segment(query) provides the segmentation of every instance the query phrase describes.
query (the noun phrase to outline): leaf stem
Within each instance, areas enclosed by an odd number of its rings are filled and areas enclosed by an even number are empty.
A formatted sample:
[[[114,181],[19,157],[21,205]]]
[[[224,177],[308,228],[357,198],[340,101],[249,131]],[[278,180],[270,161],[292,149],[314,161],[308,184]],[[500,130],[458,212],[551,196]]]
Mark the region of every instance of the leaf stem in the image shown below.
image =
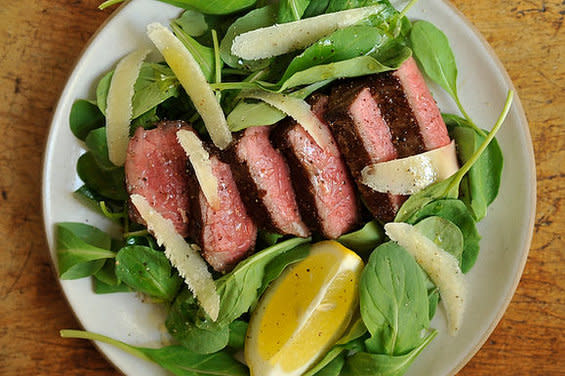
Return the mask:
[[[400,14],[400,18],[404,17],[406,14],[412,7],[414,5],[419,1],[417,0],[411,0],[403,9]]]
[[[480,135],[484,137],[488,136],[487,135],[482,129],[477,126],[465,110],[457,94],[456,96],[456,93],[453,97],[459,110],[464,117],[469,123],[473,129],[474,130]]]
[[[124,343],[103,335],[86,331],[76,330],[71,330],[68,329],[59,331],[62,338],[66,338],[85,339],[89,340],[98,341],[114,346],[130,354],[144,360],[152,362],[154,361],[146,355],[135,347]]]
[[[221,61],[219,49],[219,45],[218,38],[216,30],[212,29],[211,31],[213,44],[214,53],[215,71],[215,82],[217,83],[221,83],[221,73],[222,75],[221,66]],[[217,91],[216,94],[217,100],[220,101],[221,99],[221,91]]]
[[[103,10],[106,8],[119,3],[123,2],[125,0],[108,0],[106,1],[105,1],[101,4],[100,4],[98,8],[101,10]]]
[[[496,122],[491,131],[487,135],[485,140],[475,152],[471,158],[458,170],[453,181],[456,182],[460,181],[461,179],[477,161],[493,139],[503,123],[511,107],[513,99],[514,92],[510,90],[507,95],[504,107]]]

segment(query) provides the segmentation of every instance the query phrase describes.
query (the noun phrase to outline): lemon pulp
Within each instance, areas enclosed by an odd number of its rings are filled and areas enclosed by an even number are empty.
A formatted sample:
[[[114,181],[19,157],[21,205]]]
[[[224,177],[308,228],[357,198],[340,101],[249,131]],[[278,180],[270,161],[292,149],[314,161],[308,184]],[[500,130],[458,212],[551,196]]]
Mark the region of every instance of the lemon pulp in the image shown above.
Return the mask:
[[[364,264],[358,255],[334,241],[324,241],[313,245],[307,258],[288,268],[282,276],[275,281],[262,298],[252,316],[246,338],[245,357],[253,376],[282,375],[300,375],[315,363],[335,342],[345,330],[358,303],[358,281]]]

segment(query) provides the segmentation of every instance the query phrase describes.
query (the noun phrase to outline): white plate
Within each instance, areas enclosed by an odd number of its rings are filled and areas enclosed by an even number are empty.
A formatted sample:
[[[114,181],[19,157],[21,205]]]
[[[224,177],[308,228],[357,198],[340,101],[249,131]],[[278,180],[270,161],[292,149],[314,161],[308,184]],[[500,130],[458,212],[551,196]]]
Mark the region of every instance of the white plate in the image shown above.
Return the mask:
[[[535,212],[535,172],[533,152],[528,126],[519,99],[515,97],[514,105],[498,137],[506,162],[499,196],[490,208],[488,216],[478,225],[482,236],[480,256],[474,268],[467,274],[469,297],[464,323],[458,336],[454,338],[448,336],[443,311],[439,310],[432,324],[440,333],[409,369],[408,375],[447,375],[456,373],[475,353],[495,327],[509,303],[523,270],[530,244]],[[114,66],[118,59],[134,49],[151,45],[144,32],[147,24],[157,21],[166,24],[180,13],[179,9],[153,0],[136,0],[125,5],[106,22],[91,41],[74,70],[65,88],[53,118],[45,155],[43,183],[43,207],[46,232],[55,266],[54,224],[63,221],[78,221],[109,229],[108,222],[73,199],[71,193],[82,184],[75,173],[76,160],[82,152],[82,147],[69,130],[68,118],[73,100],[80,98],[94,98],[95,83],[106,72]],[[504,69],[486,42],[460,13],[445,1],[422,0],[409,12],[411,19],[425,19],[434,23],[446,33],[454,50],[459,70],[459,88],[462,102],[475,121],[485,128],[490,128],[501,111],[507,90],[513,87]],[[78,319],[85,329],[104,334],[135,345],[159,346],[166,333],[163,328],[164,312],[157,306],[142,302],[133,294],[97,295],[93,293],[91,279],[61,281],[63,290]],[[100,344],[100,350],[126,375],[166,375],[162,369],[109,346]],[[433,91],[442,111],[457,113],[456,107],[446,94],[432,85]]]

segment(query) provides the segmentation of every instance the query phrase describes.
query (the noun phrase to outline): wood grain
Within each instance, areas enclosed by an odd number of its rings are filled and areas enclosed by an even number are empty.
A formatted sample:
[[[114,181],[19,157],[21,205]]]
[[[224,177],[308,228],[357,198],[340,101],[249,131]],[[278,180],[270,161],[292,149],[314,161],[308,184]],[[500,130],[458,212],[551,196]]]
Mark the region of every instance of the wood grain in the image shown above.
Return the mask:
[[[51,268],[42,225],[40,193],[42,153],[52,112],[68,76],[85,43],[112,11],[97,11],[98,0],[36,0],[32,1],[4,1],[0,9],[0,201],[0,233],[2,244],[0,261],[0,375],[114,375],[118,374],[88,342],[59,339],[58,329],[79,327],[59,288]],[[563,29],[565,4],[562,0],[532,1],[477,0],[473,1],[455,0],[454,4],[475,24],[495,50],[517,87],[528,117],[536,154],[538,199],[534,240],[522,280],[506,314],[486,344],[459,374],[464,375],[565,375],[565,347],[563,336],[565,329],[565,242],[562,237],[565,224],[563,201],[565,188],[565,37]]]

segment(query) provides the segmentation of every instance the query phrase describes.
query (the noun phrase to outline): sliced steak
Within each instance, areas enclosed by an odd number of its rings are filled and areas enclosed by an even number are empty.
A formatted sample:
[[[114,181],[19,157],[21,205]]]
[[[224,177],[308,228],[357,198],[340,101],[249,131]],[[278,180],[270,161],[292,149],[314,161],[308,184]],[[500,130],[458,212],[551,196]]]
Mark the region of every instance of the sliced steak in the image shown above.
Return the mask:
[[[322,132],[327,132],[330,143],[326,149],[320,148],[302,126],[287,118],[278,126],[271,136],[271,140],[287,159],[302,218],[311,229],[319,231],[328,238],[336,238],[351,229],[359,221],[359,208],[353,184],[343,160],[329,129],[325,127]],[[327,104],[328,98],[322,95],[317,95],[311,98],[312,109],[322,121]]]
[[[159,123],[155,129],[146,130],[141,127],[137,128],[134,135],[129,141],[125,166],[126,186],[129,194],[139,194],[145,198],[153,208],[165,218],[171,220],[177,232],[185,237],[189,235],[189,178],[186,166],[188,159],[184,151],[177,141],[176,132],[182,128],[191,129],[189,125],[181,121],[168,121]],[[134,206],[129,204],[129,213],[132,220],[138,223],[145,224]]]
[[[189,164],[189,181],[192,225],[191,226],[191,236],[202,249],[203,258],[217,271],[223,272],[228,271],[239,261],[251,252],[255,244],[257,228],[246,210],[228,164],[221,161],[217,155],[218,151],[209,145],[212,171],[218,182],[220,205],[218,209],[213,209],[208,203],[199,185],[191,166]]]
[[[332,88],[326,117],[366,205],[376,218],[384,222],[392,221],[406,197],[377,192],[360,183],[362,169],[368,165],[414,155],[446,145],[450,142],[447,130],[436,105],[413,59],[409,58],[396,72],[387,72],[375,75],[342,81]]]
[[[293,235],[301,237],[309,237],[310,231],[302,221],[291,180],[289,169],[283,157],[271,144],[269,138],[271,127],[250,127],[239,134],[230,148],[225,154],[230,163],[234,177],[248,211],[258,226],[276,233]]]

